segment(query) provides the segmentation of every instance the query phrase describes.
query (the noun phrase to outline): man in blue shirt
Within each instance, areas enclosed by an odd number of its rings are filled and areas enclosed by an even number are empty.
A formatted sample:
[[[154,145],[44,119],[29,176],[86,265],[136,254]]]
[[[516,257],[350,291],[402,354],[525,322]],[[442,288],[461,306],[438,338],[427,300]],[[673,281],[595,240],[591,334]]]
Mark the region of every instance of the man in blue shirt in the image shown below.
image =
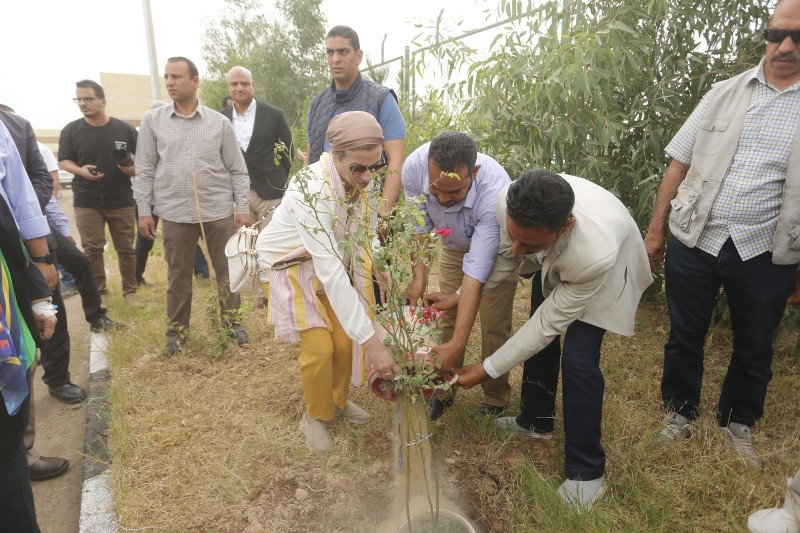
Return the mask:
[[[409,156],[403,168],[402,179],[406,199],[417,197],[423,199],[422,208],[425,214],[425,226],[417,229],[423,239],[435,229],[449,229],[449,235],[443,236],[439,267],[439,283],[441,292],[427,295],[427,300],[444,304],[445,300],[458,298],[458,310],[446,312],[443,322],[443,344],[432,348],[439,358],[442,373],[462,367],[468,338],[478,312],[481,318],[482,358],[487,357],[500,348],[511,335],[513,299],[516,288],[516,275],[511,276],[481,299],[482,288],[492,270],[500,241],[500,231],[496,216],[496,208],[499,194],[511,182],[508,174],[493,158],[477,152],[475,142],[465,133],[449,131],[440,134],[431,142],[420,147]],[[476,418],[500,415],[511,396],[507,376],[483,382],[484,400]],[[428,270],[421,260],[414,266],[414,277],[408,289],[408,298],[414,306],[425,293]],[[430,398],[429,418],[437,420],[453,402],[450,392]]]
[[[364,111],[373,115],[382,127],[384,135],[384,149],[388,163],[382,205],[378,207],[380,213],[390,212],[397,200],[401,187],[400,173],[405,157],[406,125],[397,103],[397,97],[392,90],[363,78],[358,70],[363,57],[358,34],[349,26],[335,26],[327,33],[326,44],[327,61],[332,77],[331,85],[313,99],[308,112],[308,141],[306,153],[298,150],[298,156],[303,159],[306,166],[319,160],[321,153],[330,151],[330,145],[325,135],[330,120],[335,116],[348,111]]]

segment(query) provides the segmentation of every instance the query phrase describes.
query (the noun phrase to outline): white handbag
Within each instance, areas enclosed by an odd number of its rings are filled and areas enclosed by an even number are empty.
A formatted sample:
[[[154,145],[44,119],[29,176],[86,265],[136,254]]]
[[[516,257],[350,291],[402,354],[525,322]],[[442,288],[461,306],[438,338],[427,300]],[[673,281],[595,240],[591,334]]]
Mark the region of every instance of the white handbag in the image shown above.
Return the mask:
[[[279,206],[275,206],[266,213],[252,225],[240,227],[238,231],[226,241],[225,252],[228,261],[229,281],[230,291],[241,293],[258,293],[260,288],[259,276],[262,271],[258,265],[258,255],[256,244],[262,223],[274,213]]]
[[[230,291],[240,293],[257,293],[259,289],[259,275],[261,271],[258,265],[258,256],[256,245],[259,232],[258,228],[260,221],[251,226],[243,226],[226,242],[225,251],[228,262],[228,268]]]

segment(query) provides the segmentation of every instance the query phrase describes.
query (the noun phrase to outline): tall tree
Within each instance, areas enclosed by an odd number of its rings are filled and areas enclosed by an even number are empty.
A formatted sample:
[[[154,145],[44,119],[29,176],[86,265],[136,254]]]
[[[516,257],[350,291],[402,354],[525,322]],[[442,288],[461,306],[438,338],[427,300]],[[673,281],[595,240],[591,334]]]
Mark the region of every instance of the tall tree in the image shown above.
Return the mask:
[[[321,0],[278,0],[277,15],[272,21],[265,15],[259,0],[225,0],[225,5],[219,18],[207,26],[202,53],[210,73],[203,89],[203,99],[215,108],[227,92],[225,77],[231,67],[241,64],[253,72],[257,98],[283,109],[290,124],[303,127],[307,101],[327,83],[327,70],[324,57],[325,19],[320,10]]]
[[[489,153],[501,159],[513,177],[525,169],[538,166],[586,177],[615,192],[632,210],[641,227],[646,224],[665,163],[664,147],[712,83],[755,65],[763,52],[763,40],[757,30],[764,27],[768,17],[766,3],[759,0],[723,0],[698,4],[695,0],[560,0],[524,7],[522,1],[500,0],[499,10],[509,17],[533,10],[496,38],[486,59],[470,63],[471,50],[454,43],[438,53],[452,67],[470,64],[466,78],[450,86],[451,95],[463,102],[461,111],[470,129]]]

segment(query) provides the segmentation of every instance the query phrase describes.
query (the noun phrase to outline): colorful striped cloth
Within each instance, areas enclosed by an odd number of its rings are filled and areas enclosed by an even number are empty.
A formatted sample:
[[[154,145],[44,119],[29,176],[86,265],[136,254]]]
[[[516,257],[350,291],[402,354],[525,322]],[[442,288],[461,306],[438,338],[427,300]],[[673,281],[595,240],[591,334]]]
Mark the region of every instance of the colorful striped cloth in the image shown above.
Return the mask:
[[[313,262],[305,247],[299,247],[275,262],[271,268],[268,314],[270,323],[275,327],[275,337],[286,342],[299,342],[299,331],[319,327],[331,330],[331,324],[324,307],[316,295],[325,291],[316,275]],[[362,260],[351,257],[345,266],[356,290],[361,304],[370,318],[374,318],[375,300],[372,283],[372,260],[369,248],[358,242],[356,253]],[[351,205],[348,217],[348,206],[342,181],[337,172],[332,157],[328,157],[327,164],[321,165],[333,193],[339,220],[355,220],[361,222],[367,219],[369,208],[367,194],[360,190],[360,202]],[[353,342],[353,360],[351,382],[354,386],[361,386],[366,374],[363,351],[359,343]],[[339,243],[349,229],[354,233],[356,228],[348,228],[346,224],[340,223],[332,227],[334,240]]]
[[[2,267],[0,274],[0,390],[8,413],[13,416],[18,412],[29,392],[26,377],[27,370],[33,362],[36,348],[32,335],[20,312],[14,294],[13,285],[4,256],[0,250],[0,260]]]

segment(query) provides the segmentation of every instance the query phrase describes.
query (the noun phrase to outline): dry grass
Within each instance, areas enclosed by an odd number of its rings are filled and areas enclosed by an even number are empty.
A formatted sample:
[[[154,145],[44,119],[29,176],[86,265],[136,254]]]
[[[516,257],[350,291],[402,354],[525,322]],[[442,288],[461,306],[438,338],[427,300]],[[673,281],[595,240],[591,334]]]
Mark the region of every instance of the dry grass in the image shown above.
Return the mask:
[[[111,347],[113,379],[111,391],[116,506],[122,530],[238,532],[375,531],[389,509],[395,460],[391,449],[393,406],[360,389],[353,392],[353,399],[375,415],[372,423],[355,429],[338,420],[331,429],[336,447],[325,457],[307,451],[295,428],[303,410],[296,360],[297,346],[274,343],[263,310],[246,313],[245,323],[253,343],[249,349],[230,348],[219,361],[208,354],[215,337],[208,330],[206,313],[210,284],[201,282],[194,297],[193,336],[185,352],[171,359],[162,358],[165,277],[163,262],[153,257],[146,276],[159,287],[138,293],[147,306],[143,311],[112,306],[113,318],[130,321],[132,326],[114,336]],[[741,531],[749,511],[778,503],[787,476],[800,467],[800,401],[800,360],[790,353],[796,337],[784,332],[778,341],[765,417],[755,429],[756,446],[766,461],[764,474],[752,472],[731,456],[716,430],[713,415],[730,348],[730,334],[724,326],[714,327],[709,338],[701,418],[693,439],[665,452],[653,452],[645,446],[662,424],[659,384],[668,319],[660,297],[646,300],[639,312],[637,334],[630,339],[607,334],[601,363],[606,377],[603,440],[608,456],[609,492],[590,515],[575,516],[563,507],[554,492],[562,480],[563,436],[558,420],[554,440],[547,442],[522,441],[496,432],[490,423],[475,425],[468,418],[480,401],[480,391],[461,391],[456,407],[434,428],[436,452],[451,496],[460,499],[473,517],[490,532],[567,531]],[[518,324],[527,317],[529,284],[520,285],[515,306]],[[520,370],[512,372],[512,383],[518,391]],[[475,338],[468,358],[478,358]],[[508,411],[518,412],[516,398]]]

